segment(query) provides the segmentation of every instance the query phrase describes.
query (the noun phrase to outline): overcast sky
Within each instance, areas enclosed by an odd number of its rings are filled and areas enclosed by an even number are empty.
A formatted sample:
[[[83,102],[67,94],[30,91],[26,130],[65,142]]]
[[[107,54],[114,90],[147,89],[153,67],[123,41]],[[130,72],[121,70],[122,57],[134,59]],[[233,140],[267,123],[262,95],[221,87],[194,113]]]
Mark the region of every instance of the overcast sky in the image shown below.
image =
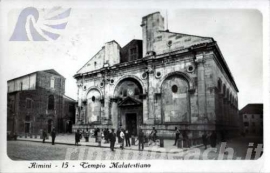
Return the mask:
[[[55,41],[35,42],[7,42],[9,49],[5,57],[4,68],[5,76],[7,80],[29,73],[40,70],[50,69],[54,69],[66,78],[66,94],[72,98],[77,99],[77,91],[76,82],[73,76],[107,41],[116,40],[122,47],[133,39],[142,39],[142,31],[140,26],[142,17],[150,13],[158,11],[165,17],[166,13],[166,9],[86,9],[72,8],[66,29],[61,32],[60,38]],[[262,17],[258,11],[252,10],[172,10],[168,9],[168,23],[170,31],[202,36],[213,37],[217,42],[232,73],[239,90],[239,109],[249,103],[262,103],[263,99],[262,95],[263,91],[262,74]],[[11,36],[19,14],[21,10],[11,10],[8,15],[8,25],[9,29],[7,35]]]

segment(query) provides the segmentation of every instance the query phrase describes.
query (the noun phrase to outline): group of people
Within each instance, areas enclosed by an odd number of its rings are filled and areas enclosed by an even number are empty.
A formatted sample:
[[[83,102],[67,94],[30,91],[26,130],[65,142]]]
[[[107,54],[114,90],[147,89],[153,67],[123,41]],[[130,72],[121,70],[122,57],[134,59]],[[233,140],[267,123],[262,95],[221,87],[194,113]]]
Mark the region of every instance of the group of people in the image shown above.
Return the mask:
[[[56,145],[55,144],[56,133],[55,128],[52,128],[52,130],[50,134],[51,134],[52,141],[52,145]],[[44,128],[42,131],[42,136],[43,142],[44,144],[47,137],[48,137],[47,134],[46,130]]]
[[[205,130],[204,133],[202,135],[202,142],[206,150],[209,143],[211,147],[216,147],[217,143],[217,135],[216,131],[212,131],[211,133],[207,133]],[[175,128],[175,139],[174,146],[175,146],[180,138],[181,133],[182,134],[182,138],[184,142],[187,146],[188,147],[190,147],[190,140],[188,136],[188,132],[185,130],[181,132],[176,126]],[[224,131],[220,131],[220,140],[221,142],[225,142],[225,133]]]
[[[180,138],[180,134],[182,133],[182,137],[183,141],[187,144],[187,147],[190,147],[190,144],[188,135],[186,130],[185,130],[181,132],[176,126],[175,129],[175,140],[174,145],[175,147],[177,143]]]

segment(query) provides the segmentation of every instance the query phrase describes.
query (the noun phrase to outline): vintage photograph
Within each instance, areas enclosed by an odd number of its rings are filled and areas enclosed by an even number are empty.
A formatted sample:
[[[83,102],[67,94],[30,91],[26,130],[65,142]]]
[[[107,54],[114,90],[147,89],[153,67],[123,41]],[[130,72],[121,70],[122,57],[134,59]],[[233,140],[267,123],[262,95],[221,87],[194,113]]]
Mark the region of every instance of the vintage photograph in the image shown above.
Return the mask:
[[[24,8],[15,8],[8,11],[8,30],[7,37],[10,49],[6,51],[7,58],[3,62],[6,80],[6,115],[2,114],[6,121],[6,136],[7,156],[13,161],[102,160],[258,160],[263,154],[264,109],[263,96],[263,17],[260,11],[255,9],[187,9],[147,8],[135,9],[86,7],[82,8],[62,6],[48,7],[34,7],[30,5]],[[149,166],[146,162],[133,164],[115,161],[111,166],[118,167],[144,168]],[[51,165],[41,165],[32,161],[28,168],[49,168]],[[98,165],[82,162],[81,167],[103,168],[102,162]]]

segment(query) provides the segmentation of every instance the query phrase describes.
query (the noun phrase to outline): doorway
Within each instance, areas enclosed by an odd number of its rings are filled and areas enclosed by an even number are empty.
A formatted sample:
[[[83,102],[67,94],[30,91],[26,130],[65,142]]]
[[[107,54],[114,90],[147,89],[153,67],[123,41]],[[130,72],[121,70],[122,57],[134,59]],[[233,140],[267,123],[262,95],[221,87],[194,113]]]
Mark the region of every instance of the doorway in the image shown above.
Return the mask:
[[[126,113],[126,128],[129,132],[130,134],[136,136],[137,134],[137,114],[135,113]]]
[[[25,133],[30,133],[30,123],[25,123]]]

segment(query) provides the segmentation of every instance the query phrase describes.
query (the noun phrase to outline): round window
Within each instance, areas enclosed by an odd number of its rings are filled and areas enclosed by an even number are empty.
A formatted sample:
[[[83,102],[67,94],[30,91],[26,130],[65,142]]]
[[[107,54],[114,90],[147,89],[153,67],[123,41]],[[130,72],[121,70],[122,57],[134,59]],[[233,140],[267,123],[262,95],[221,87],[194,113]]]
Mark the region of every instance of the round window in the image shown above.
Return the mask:
[[[193,66],[189,66],[188,69],[190,72],[194,70],[194,67]]]
[[[110,82],[111,82],[112,85],[114,82],[114,80],[112,78]]]
[[[143,80],[144,79],[147,77],[147,73],[143,73],[142,76]]]
[[[179,88],[175,85],[172,86],[172,91],[173,93],[177,93],[178,89]]]
[[[95,96],[92,96],[92,102],[95,102],[95,98],[96,100]]]
[[[159,73],[158,71],[156,75],[158,76],[156,77],[158,77],[162,76],[161,75],[160,71]]]
[[[104,85],[103,81],[102,83],[101,81],[100,86],[103,87]]]

